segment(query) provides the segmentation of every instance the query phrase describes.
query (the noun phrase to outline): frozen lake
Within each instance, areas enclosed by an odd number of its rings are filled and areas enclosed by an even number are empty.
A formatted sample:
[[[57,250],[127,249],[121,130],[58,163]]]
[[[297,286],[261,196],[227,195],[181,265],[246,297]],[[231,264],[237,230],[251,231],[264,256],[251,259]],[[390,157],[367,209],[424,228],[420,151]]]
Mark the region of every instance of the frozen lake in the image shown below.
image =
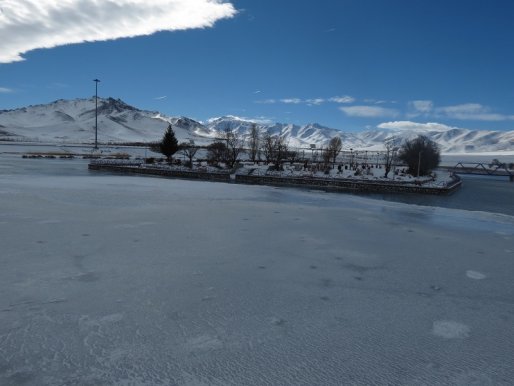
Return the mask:
[[[355,196],[259,186],[247,186],[89,173],[82,160],[30,160],[0,156],[0,292],[0,385],[338,385],[342,384],[415,385],[509,385],[514,378],[514,216],[419,206]]]

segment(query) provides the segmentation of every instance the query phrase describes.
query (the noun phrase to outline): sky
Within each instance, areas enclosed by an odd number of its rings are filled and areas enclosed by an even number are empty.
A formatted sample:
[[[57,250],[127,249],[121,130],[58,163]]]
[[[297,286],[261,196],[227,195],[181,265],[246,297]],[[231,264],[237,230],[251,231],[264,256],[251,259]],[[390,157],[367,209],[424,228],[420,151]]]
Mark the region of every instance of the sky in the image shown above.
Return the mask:
[[[100,79],[98,96],[118,98],[136,107],[174,116],[185,116],[202,121],[215,117],[230,115],[261,121],[301,124],[314,123],[351,132],[384,128],[422,128],[428,124],[482,130],[514,130],[514,2],[510,0],[240,0],[227,1],[199,0],[0,0],[0,109],[11,109],[63,99],[88,98],[95,94],[95,78]]]

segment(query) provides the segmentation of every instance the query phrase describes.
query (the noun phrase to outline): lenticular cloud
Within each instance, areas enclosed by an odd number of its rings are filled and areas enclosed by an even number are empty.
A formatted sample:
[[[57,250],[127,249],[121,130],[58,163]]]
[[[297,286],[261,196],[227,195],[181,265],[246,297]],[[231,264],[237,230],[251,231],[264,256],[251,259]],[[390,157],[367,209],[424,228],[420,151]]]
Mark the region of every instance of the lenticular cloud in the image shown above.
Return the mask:
[[[91,41],[101,41],[152,34],[158,31],[168,31],[210,27],[220,19],[233,17],[237,12],[232,4],[218,0],[58,0],[2,0],[0,4],[0,63],[8,63],[23,60],[22,54],[38,48],[50,48],[63,45]]]

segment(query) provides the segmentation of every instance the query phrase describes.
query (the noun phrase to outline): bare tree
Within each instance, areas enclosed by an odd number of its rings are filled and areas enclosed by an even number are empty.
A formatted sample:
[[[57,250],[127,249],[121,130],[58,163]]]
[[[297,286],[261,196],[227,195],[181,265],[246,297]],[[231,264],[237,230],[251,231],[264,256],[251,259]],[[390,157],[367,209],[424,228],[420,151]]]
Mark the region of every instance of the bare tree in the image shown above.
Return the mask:
[[[180,150],[183,155],[188,159],[188,164],[191,169],[193,166],[193,159],[197,152],[198,152],[198,148],[192,140],[189,142],[184,142],[179,145]]]
[[[224,161],[226,158],[227,149],[225,143],[221,141],[216,141],[207,146],[207,157],[208,161],[210,164],[218,166],[220,162]]]
[[[231,131],[227,128],[224,132],[224,139],[226,147],[226,157],[225,161],[230,168],[234,166],[238,159],[240,154],[244,152],[244,141],[241,137],[238,132]]]
[[[333,159],[333,151],[330,147],[325,148],[321,148],[321,152],[323,164],[323,169],[328,170],[332,159]]]
[[[385,148],[384,159],[385,174],[384,177],[387,178],[390,171],[395,162],[396,162],[397,154],[399,147],[399,140],[395,137],[390,137],[385,140],[384,144]]]
[[[340,153],[342,149],[342,141],[340,137],[333,137],[330,141],[327,149],[329,153],[332,160],[333,167],[335,167],[336,158]]]
[[[289,149],[288,150],[286,156],[287,160],[292,164],[299,161],[300,159],[300,152],[298,148],[291,148],[288,146]]]
[[[271,161],[273,150],[273,138],[269,132],[266,132],[263,137],[262,140],[261,146],[261,150],[266,159],[266,164],[269,164]]]
[[[260,142],[260,132],[255,123],[253,123],[251,127],[250,132],[248,143],[249,152],[250,160],[255,164],[259,156]]]
[[[287,159],[289,151],[287,142],[284,138],[278,135],[273,136],[268,132],[263,136],[262,147],[262,151],[266,158],[266,163],[273,163],[276,170],[281,170],[283,161]]]

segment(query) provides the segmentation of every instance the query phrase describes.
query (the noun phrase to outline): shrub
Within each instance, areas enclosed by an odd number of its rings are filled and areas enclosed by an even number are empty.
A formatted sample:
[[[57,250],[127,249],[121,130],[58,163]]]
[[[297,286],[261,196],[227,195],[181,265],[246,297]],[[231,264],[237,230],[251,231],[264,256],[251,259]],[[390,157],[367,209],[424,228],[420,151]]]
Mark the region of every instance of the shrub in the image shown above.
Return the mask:
[[[408,166],[409,173],[414,176],[423,176],[429,174],[434,169],[438,167],[440,162],[440,153],[438,145],[427,137],[425,136],[418,136],[417,138],[405,142],[400,149],[400,152],[398,158]]]

